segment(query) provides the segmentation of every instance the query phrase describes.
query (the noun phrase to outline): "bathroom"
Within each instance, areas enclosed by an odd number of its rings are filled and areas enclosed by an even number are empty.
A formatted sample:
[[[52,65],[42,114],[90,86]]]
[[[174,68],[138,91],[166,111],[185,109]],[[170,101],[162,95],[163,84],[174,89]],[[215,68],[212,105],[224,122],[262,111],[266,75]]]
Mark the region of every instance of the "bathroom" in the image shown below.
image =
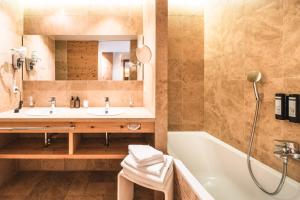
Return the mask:
[[[299,124],[297,120],[300,89],[297,83],[300,78],[300,38],[300,0],[201,0],[197,1],[187,0],[59,0],[44,1],[34,0],[0,0],[0,170],[0,199],[116,199],[120,200],[135,199],[162,199],[203,200],[217,199],[262,200],[272,199],[289,200],[300,200]],[[128,154],[128,146],[136,144],[149,145],[173,158],[172,173],[168,182],[172,186],[167,194],[164,187],[156,189],[143,184],[125,184],[121,162]],[[294,116],[289,115],[293,104],[297,110]]]

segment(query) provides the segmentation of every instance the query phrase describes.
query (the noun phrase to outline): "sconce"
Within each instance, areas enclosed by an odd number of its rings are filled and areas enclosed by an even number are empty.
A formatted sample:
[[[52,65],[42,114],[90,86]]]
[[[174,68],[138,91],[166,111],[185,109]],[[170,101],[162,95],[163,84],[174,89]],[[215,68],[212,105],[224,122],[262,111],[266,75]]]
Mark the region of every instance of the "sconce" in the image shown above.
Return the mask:
[[[25,58],[27,50],[26,47],[22,47],[18,48],[15,48],[11,49],[12,53],[12,65],[14,70],[18,70],[18,69],[22,68],[24,61],[25,63]]]
[[[26,69],[27,71],[31,71],[33,70],[35,65],[36,65],[39,60],[41,60],[37,55],[37,51],[32,51],[32,53],[31,58],[26,58]]]

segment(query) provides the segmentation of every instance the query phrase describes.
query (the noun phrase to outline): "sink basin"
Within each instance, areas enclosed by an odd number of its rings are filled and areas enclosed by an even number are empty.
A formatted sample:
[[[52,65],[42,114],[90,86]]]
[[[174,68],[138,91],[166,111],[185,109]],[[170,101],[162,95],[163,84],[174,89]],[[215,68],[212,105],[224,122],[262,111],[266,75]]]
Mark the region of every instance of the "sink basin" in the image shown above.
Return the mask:
[[[89,115],[102,116],[114,116],[122,114],[122,113],[126,112],[127,109],[123,108],[110,108],[108,109],[108,113],[105,113],[105,108],[90,108],[90,110],[89,108],[87,112]]]
[[[50,111],[52,110],[49,108],[33,108],[29,110],[26,113],[26,115],[35,116],[47,116],[58,113],[58,109],[54,109],[52,113]]]

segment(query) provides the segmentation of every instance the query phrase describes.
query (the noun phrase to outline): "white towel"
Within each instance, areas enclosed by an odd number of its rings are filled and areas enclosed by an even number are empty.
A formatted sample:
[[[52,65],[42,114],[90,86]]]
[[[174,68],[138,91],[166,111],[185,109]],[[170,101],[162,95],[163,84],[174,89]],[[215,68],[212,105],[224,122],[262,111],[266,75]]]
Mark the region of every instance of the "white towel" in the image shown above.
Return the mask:
[[[148,173],[156,176],[160,176],[162,172],[162,170],[165,165],[167,158],[166,154],[164,157],[164,162],[161,162],[156,164],[145,166],[140,167],[136,162],[132,156],[131,154],[125,157],[124,162],[129,166],[138,170],[142,172]]]
[[[173,169],[173,158],[170,156],[166,156],[166,161],[165,165],[162,170],[162,172],[160,176],[157,176],[140,171],[126,164],[124,160],[121,163],[122,168],[123,166],[124,173],[130,174],[133,175],[133,174],[141,179],[144,179],[154,183],[160,184],[164,184],[167,175],[169,175],[168,171]]]
[[[159,183],[149,179],[142,177],[139,176],[129,170],[123,168],[123,173],[130,178],[134,180],[135,183],[142,183],[142,184],[150,186],[154,188],[164,188],[168,181],[170,176],[173,174],[173,166],[171,166],[168,171],[165,177],[165,179],[163,183]]]
[[[151,165],[156,163],[163,162],[163,154],[161,151],[157,150],[149,145],[129,145],[128,148],[129,152],[133,157],[140,167],[142,166]]]

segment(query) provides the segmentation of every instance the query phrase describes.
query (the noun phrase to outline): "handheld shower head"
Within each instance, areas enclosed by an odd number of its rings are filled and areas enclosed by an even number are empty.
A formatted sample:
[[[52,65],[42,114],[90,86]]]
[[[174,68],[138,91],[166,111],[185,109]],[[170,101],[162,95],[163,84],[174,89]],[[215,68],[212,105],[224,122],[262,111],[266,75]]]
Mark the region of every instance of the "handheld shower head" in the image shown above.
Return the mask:
[[[261,73],[257,71],[250,71],[247,75],[247,80],[250,82],[254,82],[252,83],[256,82],[259,82],[261,79]]]
[[[258,91],[257,86],[257,84],[256,83],[260,81],[262,76],[260,72],[258,71],[250,71],[247,75],[247,79],[248,81],[253,83],[253,87],[256,100],[257,101],[259,101],[260,100]]]

